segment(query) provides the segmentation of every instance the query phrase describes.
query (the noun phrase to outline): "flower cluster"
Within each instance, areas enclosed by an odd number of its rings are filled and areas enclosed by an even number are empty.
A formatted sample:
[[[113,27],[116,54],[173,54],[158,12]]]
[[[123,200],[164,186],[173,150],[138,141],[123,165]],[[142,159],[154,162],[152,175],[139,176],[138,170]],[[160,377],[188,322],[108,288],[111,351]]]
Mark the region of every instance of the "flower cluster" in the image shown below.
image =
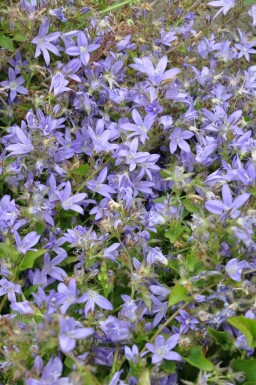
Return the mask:
[[[109,7],[110,13],[89,2],[86,8],[73,1],[57,1],[58,8],[52,9],[50,0],[22,0],[16,3],[16,16],[11,6],[2,5],[0,46],[3,52],[0,97],[1,126],[0,149],[1,198],[0,203],[0,383],[16,385],[100,385],[141,385],[213,384],[223,385],[256,383],[256,376],[253,369],[256,365],[256,308],[255,295],[256,263],[256,147],[255,128],[256,66],[256,43],[250,31],[256,24],[256,5],[247,6],[236,0],[201,2],[163,1],[166,16],[154,21],[154,5],[133,1],[118,14],[116,2]],[[229,17],[238,19],[234,29]],[[247,29],[238,23],[246,18]],[[101,8],[107,5],[99,1]]]

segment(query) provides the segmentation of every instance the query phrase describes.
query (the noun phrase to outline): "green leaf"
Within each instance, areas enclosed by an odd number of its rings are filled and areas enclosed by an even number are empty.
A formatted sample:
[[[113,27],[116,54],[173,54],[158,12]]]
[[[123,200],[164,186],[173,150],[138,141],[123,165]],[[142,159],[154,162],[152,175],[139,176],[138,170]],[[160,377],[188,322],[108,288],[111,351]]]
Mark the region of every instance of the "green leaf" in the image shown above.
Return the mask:
[[[69,357],[66,357],[64,361],[65,366],[70,369],[72,369],[74,364],[73,360]]]
[[[79,168],[71,170],[70,171],[71,174],[78,175],[82,176],[87,174],[89,169],[89,165],[88,164],[84,164],[79,167]]]
[[[256,4],[256,0],[244,0],[244,4],[247,5],[251,5]]]
[[[244,334],[247,340],[249,347],[252,348],[256,347],[256,320],[243,317],[244,316],[240,316],[236,317],[233,317],[229,319],[228,320],[229,323],[240,331]]]
[[[191,213],[196,213],[200,211],[199,207],[194,204],[191,200],[186,198],[187,199],[182,200],[182,202],[187,211],[189,211]]]
[[[13,250],[12,246],[5,243],[0,243],[0,259],[6,257],[7,257],[12,254]]]
[[[188,293],[187,289],[183,286],[178,284],[179,285],[175,285],[171,290],[170,297],[169,295],[168,307],[169,307],[178,303],[182,301],[187,300],[188,294]]]
[[[161,365],[161,369],[165,371],[166,373],[170,374],[175,372],[176,370],[176,365],[174,361],[164,360],[166,359],[164,359]]]
[[[138,385],[151,385],[150,376],[150,371],[147,369],[145,369],[140,376],[138,380]]]
[[[256,360],[254,359],[249,360],[243,359],[235,359],[232,363],[232,367],[235,372],[243,372],[246,378],[246,381],[251,382],[255,384],[256,382]]]
[[[228,333],[224,331],[225,332],[218,331],[210,327],[208,327],[208,333],[213,337],[216,344],[219,345],[220,345],[223,350],[230,350],[230,349],[233,345],[233,341],[231,337]]]
[[[5,35],[0,35],[0,47],[4,48],[11,52],[13,52],[15,50],[12,39],[9,37]]]
[[[44,249],[40,249],[36,251],[29,251],[25,254],[21,263],[19,266],[20,271],[22,271],[33,267],[35,260],[47,252],[48,251]]]
[[[171,243],[173,243],[179,238],[183,231],[183,229],[181,225],[179,224],[168,229],[165,234],[165,237],[168,238]]]
[[[214,370],[214,366],[212,362],[206,358],[204,357],[201,346],[195,346],[190,349],[187,357],[183,357],[185,361],[189,363],[191,365],[199,369],[206,371],[210,371]]]
[[[25,35],[18,33],[14,35],[13,40],[20,42],[22,42],[26,41],[27,38],[26,35]]]

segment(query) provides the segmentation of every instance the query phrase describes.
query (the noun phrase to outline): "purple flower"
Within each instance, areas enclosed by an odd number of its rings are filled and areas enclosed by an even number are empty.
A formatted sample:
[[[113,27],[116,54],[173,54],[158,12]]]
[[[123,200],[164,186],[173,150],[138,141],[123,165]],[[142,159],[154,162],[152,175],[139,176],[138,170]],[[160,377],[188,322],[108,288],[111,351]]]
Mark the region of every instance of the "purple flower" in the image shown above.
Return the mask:
[[[103,183],[105,180],[107,176],[108,170],[106,166],[100,173],[96,181],[94,180],[92,180],[88,181],[87,186],[89,189],[93,191],[98,193],[103,196],[111,199],[111,193],[116,193],[116,192],[113,188],[108,185]]]
[[[0,227],[1,231],[4,231],[6,227],[10,227],[13,226],[19,214],[19,212],[16,207],[15,201],[10,199],[12,198],[8,195],[4,195],[1,200],[0,203]]]
[[[5,278],[4,278],[0,280],[0,296],[6,295],[7,293],[8,300],[11,302],[16,302],[16,297],[15,293],[20,294],[21,294],[21,286],[18,284],[14,284],[14,283],[9,281]]]
[[[184,140],[190,139],[190,138],[195,135],[193,133],[186,130],[181,130],[180,128],[176,128],[172,133],[170,136],[170,146],[169,144],[171,154],[172,154],[177,150],[177,146],[178,147],[189,154],[190,150],[191,152],[189,144]]]
[[[249,193],[245,193],[238,196],[233,202],[231,191],[228,185],[224,184],[222,188],[222,197],[223,201],[219,200],[210,200],[206,201],[205,206],[208,211],[214,214],[221,215],[224,213],[229,213],[231,217],[231,218],[235,219],[239,216],[240,212],[239,210],[236,210],[245,204],[248,199],[249,199],[250,195]]]
[[[15,126],[14,131],[17,137],[18,143],[14,144],[12,144],[6,147],[6,150],[12,152],[8,155],[10,156],[15,155],[24,155],[34,150],[34,148],[31,142],[27,137],[23,131],[17,126]]]
[[[108,152],[112,150],[117,148],[118,146],[117,144],[113,144],[109,143],[109,140],[111,135],[111,131],[107,129],[105,131],[104,126],[104,119],[100,119],[97,121],[95,133],[91,127],[88,127],[88,132],[93,142],[93,150],[97,153],[104,151]]]
[[[158,298],[157,298],[152,295],[151,297],[152,303],[152,313],[155,314],[156,314],[153,321],[152,325],[155,327],[156,326],[160,323],[162,319],[166,317],[166,315],[168,308],[168,303],[167,301],[163,302],[160,302]]]
[[[137,163],[139,164],[145,162],[150,155],[148,152],[137,152],[138,146],[138,138],[134,138],[129,144],[129,149],[125,150],[120,150],[119,152],[119,156],[124,157],[126,157],[126,164],[129,165],[129,172],[133,171],[137,167]]]
[[[92,52],[96,50],[100,47],[100,44],[89,44],[86,36],[83,32],[79,31],[77,37],[77,46],[73,46],[69,47],[66,49],[66,53],[71,56],[80,56],[80,59],[82,63],[86,66],[88,63],[90,59],[90,52]]]
[[[167,46],[171,47],[171,44],[169,44],[177,39],[176,33],[178,32],[170,30],[169,32],[165,32],[164,28],[163,30],[162,28],[160,39],[157,40],[158,45],[160,43]]]
[[[53,278],[54,278],[54,280],[62,281],[64,280],[62,279],[67,277],[67,273],[61,268],[55,265],[59,264],[65,260],[67,256],[66,251],[65,253],[61,253],[56,256],[51,260],[51,258],[49,253],[45,253],[44,258],[44,265],[42,270],[42,274],[44,275],[48,275]]]
[[[30,315],[34,314],[34,310],[31,305],[28,301],[25,301],[21,302],[12,302],[11,305],[12,310],[18,312],[19,314],[26,315]]]
[[[149,102],[145,108],[145,110],[149,115],[150,117],[154,118],[163,111],[163,107],[161,106],[160,105],[157,99],[154,99],[150,104]]]
[[[81,203],[86,198],[87,194],[85,193],[79,193],[72,196],[71,195],[71,183],[67,180],[65,187],[62,191],[56,191],[57,197],[58,195],[60,202],[61,200],[61,205],[64,210],[72,210],[82,214],[84,213],[83,209],[76,203]]]
[[[180,333],[186,333],[190,330],[196,330],[196,324],[200,323],[199,322],[196,318],[191,316],[190,314],[183,310],[180,310],[180,315],[175,318],[177,320],[181,323],[180,328]]]
[[[152,358],[152,364],[156,364],[160,363],[163,359],[174,361],[180,361],[182,360],[181,356],[177,353],[172,351],[172,348],[176,346],[179,341],[180,337],[180,334],[175,334],[166,340],[162,335],[156,337],[155,342],[154,344],[150,343],[146,343],[146,348],[151,352],[153,353]]]
[[[249,42],[247,40],[247,36],[239,29],[238,29],[240,37],[240,42],[239,44],[235,44],[236,49],[240,50],[237,57],[240,58],[244,56],[245,56],[246,60],[250,62],[250,58],[249,54],[255,54],[256,52],[256,50],[251,47],[254,47],[256,44],[256,40]]]
[[[139,136],[141,143],[145,143],[148,138],[148,133],[154,123],[154,118],[151,117],[153,116],[148,115],[147,114],[145,118],[144,121],[138,111],[135,108],[132,112],[132,117],[135,124],[131,123],[125,123],[121,124],[121,129],[127,131],[132,131],[133,133],[128,135],[128,139],[135,136]]]
[[[215,15],[213,19],[214,19],[222,12],[225,16],[228,12],[228,11],[234,7],[235,7],[235,0],[219,0],[215,1],[212,1],[207,4],[214,7],[221,7],[221,8]]]
[[[47,384],[56,385],[72,385],[68,378],[66,377],[61,377],[62,372],[63,368],[63,365],[59,357],[55,357],[54,359],[52,356],[48,362],[42,372],[41,380],[30,378],[26,380],[26,385],[49,385]]]
[[[58,56],[60,56],[59,50],[58,50],[56,46],[55,46],[50,42],[57,40],[61,34],[60,32],[55,32],[48,35],[47,34],[49,29],[50,23],[49,18],[45,17],[43,22],[36,37],[32,39],[32,43],[36,45],[36,50],[34,58],[35,57],[36,58],[42,53],[47,66],[49,65],[50,61],[50,56],[48,52],[49,51],[53,53]]]
[[[232,258],[227,264],[225,268],[226,272],[233,280],[238,282],[242,281],[242,277],[241,277],[243,269],[244,268],[248,268],[251,266],[245,261],[240,261],[236,258]]]
[[[65,313],[70,306],[78,302],[76,297],[77,293],[76,282],[74,278],[72,278],[69,282],[67,286],[63,283],[59,283],[58,288],[58,292],[56,295],[56,302],[57,304],[61,304],[60,309],[63,314]]]
[[[40,238],[40,235],[37,234],[36,231],[31,232],[28,234],[21,240],[20,236],[17,231],[14,231],[14,235],[17,246],[18,251],[23,254],[24,254],[29,250],[36,250],[31,248],[36,245],[38,242]]]
[[[112,342],[117,342],[121,341],[126,340],[130,337],[130,329],[129,331],[130,326],[131,326],[129,322],[124,321],[120,321],[120,320],[112,316],[109,316],[106,320],[102,321],[99,322],[100,326],[100,327],[105,334],[107,339],[108,339]]]
[[[162,263],[160,264],[166,265],[168,264],[168,260],[166,258],[162,253],[161,249],[158,247],[153,248],[148,246],[147,263],[151,265],[157,262]]]
[[[137,363],[139,358],[139,351],[137,345],[134,344],[132,347],[132,350],[130,347],[126,346],[125,347],[125,355],[128,361],[132,361],[133,363]]]
[[[82,339],[86,338],[94,333],[94,330],[91,328],[83,328],[80,322],[76,321],[72,318],[61,318],[60,322],[59,341],[59,345],[61,350],[65,353],[67,353],[71,351],[75,348],[76,343],[76,339]]]
[[[85,308],[85,317],[87,317],[89,312],[94,312],[95,306],[95,304],[99,306],[101,308],[107,310],[113,310],[113,306],[112,305],[107,299],[96,292],[92,290],[89,290],[88,292],[84,294],[79,298],[77,302],[80,303],[86,303]]]
[[[28,90],[24,87],[22,85],[25,81],[24,77],[22,76],[18,76],[20,77],[16,78],[16,74],[14,70],[13,69],[9,67],[8,71],[9,81],[2,81],[0,84],[2,86],[6,88],[9,88],[10,92],[10,98],[12,102],[16,97],[18,92],[19,93],[23,95],[27,95],[28,94]]]
[[[172,79],[180,72],[180,69],[176,68],[175,68],[165,71],[167,64],[168,60],[167,56],[163,56],[159,61],[155,69],[154,65],[151,60],[147,57],[143,57],[142,59],[136,58],[134,59],[135,63],[136,64],[132,64],[129,66],[140,72],[147,74],[149,79],[153,86],[158,85],[162,82],[162,81]]]
[[[256,27],[256,5],[254,4],[250,9],[248,12],[248,15],[252,17],[253,19],[253,27]]]

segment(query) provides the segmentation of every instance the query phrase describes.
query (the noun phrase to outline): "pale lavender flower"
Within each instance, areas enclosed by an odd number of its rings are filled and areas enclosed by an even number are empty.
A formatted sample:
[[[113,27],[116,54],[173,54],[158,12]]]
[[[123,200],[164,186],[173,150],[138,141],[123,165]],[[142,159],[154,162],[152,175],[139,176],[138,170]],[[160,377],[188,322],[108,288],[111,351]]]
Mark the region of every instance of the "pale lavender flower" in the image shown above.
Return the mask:
[[[106,320],[102,321],[99,322],[100,326],[100,327],[105,334],[106,338],[112,342],[117,342],[129,339],[130,335],[130,331],[129,329],[131,326],[130,322],[122,321],[112,316],[109,316]]]
[[[214,7],[221,7],[220,9],[215,15],[213,19],[214,19],[221,13],[223,13],[225,16],[229,11],[229,10],[235,7],[235,0],[219,0],[215,1],[212,1],[207,4]]]
[[[172,349],[176,346],[179,341],[180,337],[180,333],[179,335],[178,333],[173,335],[166,340],[165,340],[164,336],[157,336],[155,340],[154,344],[150,343],[147,343],[146,346],[149,352],[153,353],[152,358],[152,363],[155,364],[161,363],[163,359],[174,361],[180,361],[182,360],[181,356],[177,353],[172,351]]]
[[[44,265],[42,271],[43,275],[48,275],[53,278],[55,279],[53,280],[63,281],[63,279],[67,277],[67,273],[61,268],[55,265],[61,264],[59,263],[63,262],[66,259],[67,255],[66,253],[61,253],[56,256],[51,260],[50,254],[49,253],[45,253],[44,258]]]
[[[33,315],[35,312],[30,303],[31,302],[25,301],[21,302],[12,302],[11,305],[12,310],[18,312],[19,314],[26,315]]]
[[[51,85],[49,91],[50,93],[53,89],[54,95],[55,96],[56,96],[66,91],[69,91],[70,89],[69,87],[65,87],[68,85],[69,81],[65,79],[64,75],[60,72],[59,72],[53,76],[52,77]]]
[[[96,292],[92,290],[89,290],[88,292],[84,294],[79,298],[77,302],[80,303],[86,303],[84,311],[85,313],[85,317],[87,317],[89,312],[94,312],[95,306],[95,304],[99,306],[101,308],[105,310],[113,310],[113,306],[112,305],[107,299]]]
[[[127,346],[125,346],[125,355],[128,361],[132,361],[133,363],[137,363],[139,358],[139,351],[137,345],[134,344],[131,348]]]
[[[238,29],[240,37],[240,42],[239,44],[235,44],[236,49],[237,49],[241,52],[239,52],[237,57],[240,58],[244,56],[245,56],[246,60],[250,62],[250,58],[249,54],[256,54],[256,50],[252,48],[256,45],[256,40],[249,42],[247,40],[247,36],[239,29]]]
[[[77,293],[76,282],[74,278],[72,278],[66,286],[64,283],[59,283],[58,288],[57,286],[58,292],[56,295],[56,302],[57,304],[61,304],[60,309],[63,315],[65,313],[70,306],[76,303],[77,303]]]
[[[168,263],[168,261],[166,257],[162,254],[162,250],[158,247],[153,248],[148,246],[147,263],[151,265],[157,262],[162,263],[160,264],[167,265]]]
[[[130,67],[140,72],[147,74],[149,79],[153,86],[158,85],[162,82],[162,81],[172,79],[180,72],[180,69],[176,68],[175,68],[165,71],[166,69],[167,64],[168,60],[167,56],[165,54],[159,61],[156,67],[155,68],[151,60],[147,57],[143,57],[142,59],[136,58],[134,60],[135,64],[131,64]]]
[[[177,147],[188,153],[191,151],[189,144],[186,141],[186,140],[191,138],[195,134],[186,130],[181,130],[180,128],[176,128],[172,133],[170,136],[170,144],[169,146],[171,154],[173,154],[177,149]]]
[[[43,22],[36,37],[32,39],[32,43],[36,45],[36,49],[35,56],[33,57],[37,58],[42,53],[47,66],[49,65],[50,61],[50,56],[48,52],[49,51],[53,53],[58,56],[60,56],[60,53],[56,46],[51,43],[51,42],[55,41],[60,37],[61,33],[59,32],[55,32],[48,35],[47,34],[49,30],[50,24],[50,20],[46,17],[45,17]]]
[[[75,348],[76,344],[76,339],[84,339],[93,334],[94,330],[91,328],[83,328],[80,322],[76,321],[72,318],[61,318],[60,322],[59,341],[59,345],[62,352],[67,353],[71,351]]]
[[[90,59],[90,52],[92,52],[96,50],[100,47],[100,44],[89,44],[86,36],[83,32],[79,31],[77,37],[77,46],[71,46],[66,49],[66,53],[71,56],[79,56],[82,63],[86,66],[88,63]]]
[[[34,148],[30,140],[21,129],[17,126],[15,126],[14,131],[17,137],[18,143],[12,144],[7,146],[6,149],[7,151],[11,151],[12,152],[8,155],[10,156],[15,155],[24,155],[34,150]]]
[[[130,172],[134,170],[138,166],[136,165],[145,162],[150,155],[148,152],[137,152],[138,146],[138,138],[134,138],[129,144],[129,149],[125,150],[120,150],[119,152],[119,156],[124,157],[126,157],[126,164],[129,165],[129,170]]]
[[[11,302],[16,302],[16,297],[15,293],[20,294],[21,294],[21,286],[18,284],[14,284],[14,283],[9,281],[5,278],[4,278],[0,280],[0,296],[6,295],[7,293],[8,300]]]
[[[36,250],[31,248],[36,245],[38,242],[40,238],[40,234],[39,236],[36,231],[31,232],[29,233],[21,240],[20,236],[17,231],[14,231],[14,235],[17,246],[18,251],[23,254],[24,254],[29,250]]]
[[[230,213],[231,218],[235,219],[239,216],[240,212],[241,211],[237,210],[239,208],[244,205],[249,198],[250,198],[250,194],[249,193],[245,193],[240,195],[233,201],[231,191],[228,185],[224,184],[222,188],[222,197],[223,201],[219,200],[210,200],[206,201],[205,206],[208,211],[214,214],[221,215],[226,213]]]
[[[162,28],[160,37],[157,41],[157,45],[158,44],[160,43],[169,47],[171,47],[171,43],[177,39],[176,33],[178,32],[174,31],[171,30],[167,32],[163,29]]]
[[[98,193],[103,196],[111,199],[111,195],[109,195],[117,192],[113,189],[113,188],[108,185],[103,183],[107,177],[108,171],[107,167],[105,167],[100,173],[97,179],[98,180],[92,180],[88,181],[87,186],[89,189],[93,191]]]
[[[72,384],[67,377],[61,377],[63,366],[61,359],[58,357],[51,357],[50,359],[43,370],[42,373],[41,379],[37,379],[29,378],[26,381],[26,385],[72,385]]]
[[[16,98],[17,94],[18,93],[23,95],[27,95],[28,94],[28,90],[24,87],[22,85],[25,81],[24,77],[22,76],[18,76],[20,77],[16,78],[16,74],[14,70],[13,69],[9,67],[8,72],[9,80],[7,81],[2,81],[0,84],[2,86],[9,89],[10,91],[10,98],[12,101]]]
[[[196,318],[191,316],[189,313],[184,310],[180,310],[179,314],[181,314],[178,316],[174,318],[179,321],[181,323],[180,328],[180,333],[186,333],[190,330],[195,330],[197,329],[196,324],[200,323],[199,322]]]
[[[8,195],[4,195],[1,200],[0,203],[0,227],[1,231],[4,231],[6,227],[10,227],[13,226],[19,214],[19,212],[16,206],[14,199],[12,201],[10,196]]]
[[[233,280],[238,282],[242,281],[242,277],[241,276],[244,268],[248,268],[251,266],[245,261],[240,261],[236,258],[232,258],[234,259],[229,260],[225,268],[226,272]]]
[[[81,204],[84,200],[88,194],[84,193],[79,193],[72,196],[71,195],[71,184],[68,180],[63,190],[59,191],[56,191],[57,197],[58,195],[60,202],[61,200],[61,205],[64,210],[72,210],[77,212],[81,214],[85,213],[78,203]]]
[[[168,303],[167,301],[163,302],[159,301],[160,300],[152,295],[151,294],[152,306],[152,313],[155,314],[156,314],[153,321],[152,325],[155,327],[156,326],[160,323],[162,319],[166,317],[166,315],[168,308]]]
[[[134,123],[125,123],[121,124],[121,129],[126,131],[130,131],[133,133],[128,135],[128,139],[135,136],[139,136],[140,141],[144,144],[148,138],[148,133],[154,123],[154,118],[151,117],[153,116],[147,115],[145,116],[144,121],[139,113],[135,108],[132,112],[132,116]]]
[[[248,12],[248,15],[252,17],[253,18],[253,22],[252,26],[255,27],[256,27],[256,4],[254,4],[250,9]]]

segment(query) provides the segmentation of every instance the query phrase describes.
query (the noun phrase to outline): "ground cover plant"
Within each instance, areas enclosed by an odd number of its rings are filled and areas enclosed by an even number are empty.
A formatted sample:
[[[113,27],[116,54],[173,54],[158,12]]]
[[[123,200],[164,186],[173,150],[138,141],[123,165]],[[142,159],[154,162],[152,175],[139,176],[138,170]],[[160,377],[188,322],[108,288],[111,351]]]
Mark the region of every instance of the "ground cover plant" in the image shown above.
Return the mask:
[[[0,179],[0,385],[221,385],[256,385],[256,232],[256,142],[255,135],[256,113],[256,1],[223,0],[213,1],[171,0],[148,3],[137,0],[116,1],[54,0],[16,0],[0,2]]]

